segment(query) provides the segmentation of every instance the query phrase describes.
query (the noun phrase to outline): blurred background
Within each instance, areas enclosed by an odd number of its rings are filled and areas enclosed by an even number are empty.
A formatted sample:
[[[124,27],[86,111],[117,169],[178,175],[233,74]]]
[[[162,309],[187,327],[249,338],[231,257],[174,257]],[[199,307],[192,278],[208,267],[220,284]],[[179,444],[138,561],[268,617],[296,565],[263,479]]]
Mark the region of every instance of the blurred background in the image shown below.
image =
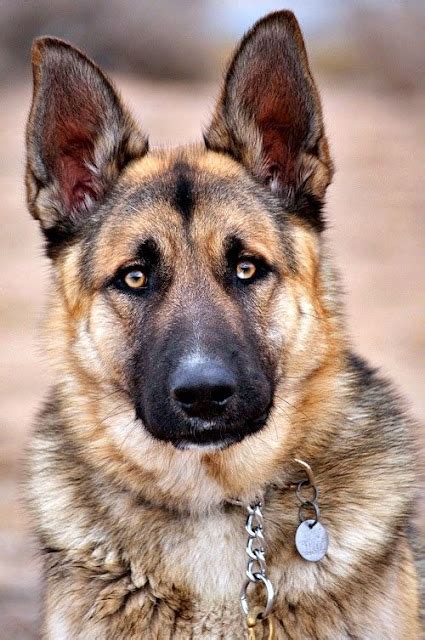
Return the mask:
[[[0,179],[2,198],[0,245],[0,404],[0,640],[26,640],[37,638],[41,583],[38,562],[19,500],[20,461],[32,420],[50,379],[38,339],[44,293],[48,286],[48,269],[38,230],[26,211],[23,182],[24,164],[24,128],[31,97],[30,52],[31,39],[44,33],[64,38],[79,46],[109,71],[155,145],[197,140],[211,113],[225,61],[237,39],[259,17],[272,10],[287,8],[294,10],[304,31],[311,60],[321,89],[326,123],[338,172],[328,195],[329,240],[344,281],[349,329],[358,350],[395,380],[422,426],[425,422],[425,395],[422,390],[425,371],[425,186],[425,3],[421,0],[334,0],[287,0],[283,3],[263,0],[116,0],[109,2],[98,0],[0,0]],[[425,433],[418,427],[418,450],[425,449]]]

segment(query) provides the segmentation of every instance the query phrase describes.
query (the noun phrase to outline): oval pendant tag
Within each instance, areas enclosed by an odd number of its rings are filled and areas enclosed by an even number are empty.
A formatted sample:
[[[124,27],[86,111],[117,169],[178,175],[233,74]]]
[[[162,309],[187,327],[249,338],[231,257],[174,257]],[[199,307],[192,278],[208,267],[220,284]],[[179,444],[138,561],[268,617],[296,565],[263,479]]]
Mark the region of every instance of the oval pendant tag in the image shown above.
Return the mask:
[[[298,552],[302,558],[308,561],[315,562],[319,561],[324,557],[328,550],[329,540],[327,532],[324,526],[319,522],[312,519],[309,519],[302,522],[297,528],[295,536],[295,544]]]

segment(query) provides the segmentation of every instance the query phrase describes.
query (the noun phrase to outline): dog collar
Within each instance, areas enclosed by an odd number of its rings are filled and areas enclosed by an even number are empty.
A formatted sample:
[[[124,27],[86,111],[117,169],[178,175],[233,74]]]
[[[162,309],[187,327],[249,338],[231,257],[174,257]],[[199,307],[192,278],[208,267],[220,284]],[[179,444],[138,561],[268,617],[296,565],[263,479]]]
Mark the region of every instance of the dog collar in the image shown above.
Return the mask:
[[[262,511],[264,500],[264,494],[248,502],[238,499],[231,499],[226,502],[230,504],[243,507],[247,510],[247,517],[245,527],[248,537],[245,550],[248,557],[245,577],[240,594],[240,605],[245,616],[250,640],[255,640],[255,629],[257,625],[268,624],[268,640],[274,639],[274,627],[272,613],[275,596],[274,588],[267,574],[266,557],[266,544],[264,522],[264,517]],[[299,506],[299,524],[295,533],[295,546],[300,556],[305,560],[311,562],[318,562],[326,555],[329,543],[327,530],[319,520],[320,516],[320,511],[318,503],[319,491],[313,472],[309,464],[302,460],[295,459],[296,463],[303,468],[306,478],[295,483],[278,487],[282,489],[288,489],[295,488]],[[265,602],[264,606],[249,607],[248,587],[261,583],[265,592]],[[302,494],[306,489],[313,492],[309,498]],[[308,516],[309,511],[314,513],[314,519]]]

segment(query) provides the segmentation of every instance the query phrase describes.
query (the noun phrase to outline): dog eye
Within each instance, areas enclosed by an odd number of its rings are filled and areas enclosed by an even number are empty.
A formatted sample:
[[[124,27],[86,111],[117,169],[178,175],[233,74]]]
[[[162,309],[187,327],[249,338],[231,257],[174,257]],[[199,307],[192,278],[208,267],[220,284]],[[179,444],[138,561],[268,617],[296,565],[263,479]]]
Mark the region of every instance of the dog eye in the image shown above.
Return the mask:
[[[146,287],[148,281],[146,273],[142,270],[137,268],[133,268],[121,275],[121,280],[122,284],[129,289],[136,290],[142,289]]]
[[[236,266],[236,274],[238,279],[247,281],[253,279],[257,272],[257,268],[256,264],[252,261],[248,259],[243,259],[238,262]]]

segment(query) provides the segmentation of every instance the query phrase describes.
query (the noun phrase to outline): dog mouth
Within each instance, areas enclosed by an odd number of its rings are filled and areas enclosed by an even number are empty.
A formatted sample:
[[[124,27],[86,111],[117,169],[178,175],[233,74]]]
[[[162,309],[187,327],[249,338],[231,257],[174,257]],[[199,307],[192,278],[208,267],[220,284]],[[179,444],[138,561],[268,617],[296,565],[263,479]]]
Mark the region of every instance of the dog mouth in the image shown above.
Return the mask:
[[[221,450],[242,441],[246,437],[254,434],[262,429],[268,420],[268,410],[258,418],[248,422],[240,426],[230,426],[218,425],[213,422],[205,422],[197,420],[190,421],[187,429],[179,431],[179,433],[166,439],[179,450],[196,449],[210,449]]]

